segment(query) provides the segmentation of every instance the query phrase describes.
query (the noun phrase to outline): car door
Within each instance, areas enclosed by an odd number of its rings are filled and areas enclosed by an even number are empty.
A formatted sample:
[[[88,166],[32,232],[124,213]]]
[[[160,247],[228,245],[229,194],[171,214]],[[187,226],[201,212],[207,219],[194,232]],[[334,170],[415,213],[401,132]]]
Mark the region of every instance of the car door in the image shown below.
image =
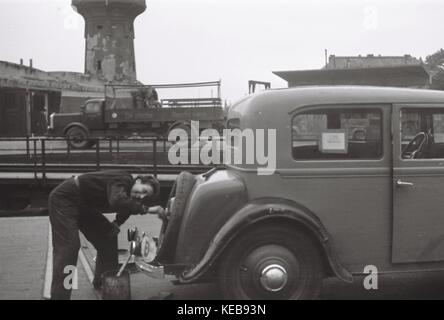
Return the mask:
[[[391,181],[391,105],[349,103],[337,105],[320,105],[298,108],[289,119],[291,123],[292,162],[289,168],[277,170],[281,178],[275,197],[288,198],[317,215],[328,232],[333,243],[339,259],[350,272],[361,272],[366,265],[376,265],[383,270],[390,262],[391,249],[388,245],[391,241],[392,186]],[[284,150],[286,141],[279,137],[279,133],[277,150]],[[269,184],[264,184],[265,188],[269,188]],[[268,189],[267,194],[274,192]]]
[[[103,102],[101,101],[92,101],[87,103],[84,107],[83,122],[90,130],[101,129],[104,127],[103,114],[103,107],[102,109]]]
[[[394,105],[392,118],[393,132],[393,226],[392,263],[405,263],[444,261],[444,105]],[[409,159],[409,155],[416,150],[419,150],[414,159]],[[408,150],[405,149],[409,141],[413,140],[417,136],[416,143],[411,143]],[[426,136],[420,132],[426,133],[429,141],[424,141]]]

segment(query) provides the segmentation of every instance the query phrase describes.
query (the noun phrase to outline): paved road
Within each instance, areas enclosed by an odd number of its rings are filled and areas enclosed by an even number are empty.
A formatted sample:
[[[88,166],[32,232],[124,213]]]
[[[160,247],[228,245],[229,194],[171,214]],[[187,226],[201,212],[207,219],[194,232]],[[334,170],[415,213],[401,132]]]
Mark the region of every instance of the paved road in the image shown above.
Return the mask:
[[[47,264],[48,244],[48,218],[44,217],[31,218],[0,218],[0,300],[7,299],[42,299],[47,284],[48,272]],[[328,279],[324,281],[321,299],[444,299],[444,273],[431,273],[425,274],[408,274],[393,276],[379,276],[379,290],[364,290],[362,277],[356,277],[354,284],[349,285],[334,279]],[[200,284],[181,286],[175,286],[170,283],[171,278],[160,280],[153,280],[140,273],[132,273],[131,278],[133,299],[143,300],[156,296],[158,292],[166,291],[174,293],[174,299],[198,299],[205,300],[222,298],[216,284]],[[87,270],[90,263],[93,267],[94,249],[84,241],[82,251],[85,259],[79,259],[78,269],[79,287],[73,293],[73,299],[97,299],[98,295],[93,289],[90,282],[91,270]],[[119,248],[127,249],[126,232],[127,227],[137,226],[151,234],[157,235],[160,227],[160,222],[155,216],[137,216],[129,219],[119,236]]]
[[[28,218],[4,218],[0,220],[0,300],[39,300],[44,298],[45,284],[45,279],[49,277],[47,274],[48,234],[48,217],[30,217]],[[95,292],[90,285],[84,269],[79,264],[78,269],[78,277],[79,289],[74,292],[72,298],[73,300],[86,299],[97,299]]]

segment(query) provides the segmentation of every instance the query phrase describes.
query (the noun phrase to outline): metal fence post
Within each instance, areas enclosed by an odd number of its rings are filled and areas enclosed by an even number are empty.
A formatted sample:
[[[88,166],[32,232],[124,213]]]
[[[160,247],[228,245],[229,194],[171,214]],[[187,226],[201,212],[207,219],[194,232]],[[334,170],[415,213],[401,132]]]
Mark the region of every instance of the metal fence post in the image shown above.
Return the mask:
[[[29,139],[29,135],[26,135],[26,147],[27,157],[30,158],[30,152]]]
[[[97,170],[100,170],[100,139],[96,139],[96,164]]]
[[[70,139],[68,136],[66,139],[65,137],[67,144],[67,152],[68,156],[69,156],[71,152],[71,148]]]
[[[154,140],[152,140],[153,144],[153,163],[154,175],[157,179],[157,140],[158,142],[157,138]]]
[[[41,147],[42,157],[41,161],[42,169],[42,176],[43,181],[44,185],[46,182],[46,143],[45,139],[41,139]]]
[[[34,155],[34,177],[37,181],[38,176],[37,178],[37,141],[34,137],[33,139]]]

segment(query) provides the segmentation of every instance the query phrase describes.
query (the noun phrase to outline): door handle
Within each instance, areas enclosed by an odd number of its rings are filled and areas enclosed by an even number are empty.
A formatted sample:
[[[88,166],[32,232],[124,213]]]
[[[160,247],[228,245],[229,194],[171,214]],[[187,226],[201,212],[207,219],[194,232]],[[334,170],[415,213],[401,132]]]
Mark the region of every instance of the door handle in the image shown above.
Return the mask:
[[[403,186],[414,186],[414,184],[410,182],[405,182],[399,179],[397,179],[396,182],[396,186],[400,187]]]

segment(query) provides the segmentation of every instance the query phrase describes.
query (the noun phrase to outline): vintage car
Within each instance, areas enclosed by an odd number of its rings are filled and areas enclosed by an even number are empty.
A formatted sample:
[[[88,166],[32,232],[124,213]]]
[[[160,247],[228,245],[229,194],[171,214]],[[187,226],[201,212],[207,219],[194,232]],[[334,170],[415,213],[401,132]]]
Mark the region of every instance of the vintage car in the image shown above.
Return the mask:
[[[232,107],[229,112],[228,122],[241,129],[276,129],[276,169],[272,175],[259,175],[256,166],[239,164],[219,166],[203,175],[180,174],[172,191],[162,229],[157,243],[148,235],[132,234],[138,267],[147,274],[158,277],[168,274],[176,275],[178,283],[217,280],[225,297],[237,299],[311,299],[319,295],[323,277],[335,277],[350,283],[369,266],[374,266],[381,273],[421,272],[444,270],[444,92],[414,89],[349,86],[345,87],[304,87],[267,91],[249,96]],[[358,127],[361,133],[354,135]]]

